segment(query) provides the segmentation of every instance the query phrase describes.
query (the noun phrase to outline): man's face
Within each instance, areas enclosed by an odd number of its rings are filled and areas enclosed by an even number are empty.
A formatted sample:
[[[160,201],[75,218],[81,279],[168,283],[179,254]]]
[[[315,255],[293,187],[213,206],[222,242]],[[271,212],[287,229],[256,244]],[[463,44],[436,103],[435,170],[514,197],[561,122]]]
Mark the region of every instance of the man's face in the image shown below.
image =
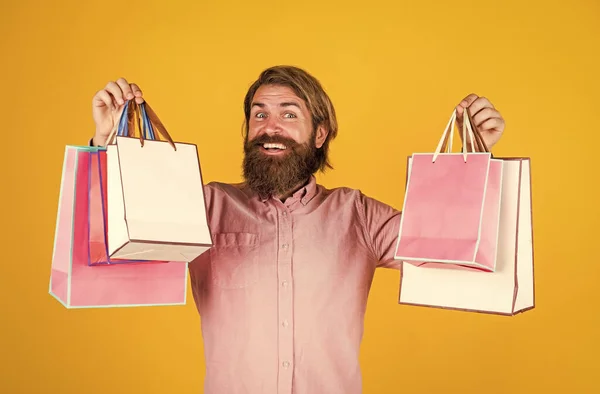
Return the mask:
[[[257,90],[252,101],[248,134],[245,142],[244,175],[250,187],[260,194],[267,196],[281,196],[286,194],[306,180],[317,170],[316,159],[316,150],[325,142],[326,132],[321,128],[313,129],[312,120],[310,113],[304,101],[297,96],[291,88],[280,86],[264,85]]]

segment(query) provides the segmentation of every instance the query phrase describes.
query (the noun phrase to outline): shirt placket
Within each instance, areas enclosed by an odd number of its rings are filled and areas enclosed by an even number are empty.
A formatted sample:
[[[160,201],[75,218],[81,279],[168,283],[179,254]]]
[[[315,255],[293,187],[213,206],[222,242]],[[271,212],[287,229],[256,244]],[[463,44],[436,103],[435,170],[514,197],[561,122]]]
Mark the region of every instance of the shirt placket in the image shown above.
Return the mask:
[[[278,232],[278,257],[277,266],[279,282],[278,289],[278,322],[279,326],[278,333],[279,364],[278,383],[278,394],[292,394],[293,360],[293,291],[292,262],[292,226],[290,214],[284,206],[278,210],[279,221]]]

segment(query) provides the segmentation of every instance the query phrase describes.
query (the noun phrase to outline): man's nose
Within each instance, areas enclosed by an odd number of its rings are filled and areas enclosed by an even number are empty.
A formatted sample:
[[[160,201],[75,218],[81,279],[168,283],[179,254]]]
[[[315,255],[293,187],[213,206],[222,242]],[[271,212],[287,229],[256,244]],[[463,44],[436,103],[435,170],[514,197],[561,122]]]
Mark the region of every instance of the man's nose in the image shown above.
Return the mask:
[[[265,127],[264,128],[264,132],[268,134],[277,134],[282,132],[282,129],[279,121],[276,117],[270,116],[269,116],[266,121]]]

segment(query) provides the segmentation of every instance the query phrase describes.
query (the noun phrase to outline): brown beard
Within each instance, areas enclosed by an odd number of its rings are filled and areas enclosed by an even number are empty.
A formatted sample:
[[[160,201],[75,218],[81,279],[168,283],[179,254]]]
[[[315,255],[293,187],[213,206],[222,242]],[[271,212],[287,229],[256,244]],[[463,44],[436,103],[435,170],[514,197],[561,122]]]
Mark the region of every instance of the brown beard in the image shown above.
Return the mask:
[[[294,187],[297,187],[307,181],[318,169],[317,151],[314,140],[315,132],[305,144],[298,144],[294,140],[278,136],[263,135],[251,141],[246,140],[244,146],[243,175],[248,186],[262,197],[281,196],[292,191]],[[281,156],[269,156],[261,151],[263,143],[282,143],[288,148]]]

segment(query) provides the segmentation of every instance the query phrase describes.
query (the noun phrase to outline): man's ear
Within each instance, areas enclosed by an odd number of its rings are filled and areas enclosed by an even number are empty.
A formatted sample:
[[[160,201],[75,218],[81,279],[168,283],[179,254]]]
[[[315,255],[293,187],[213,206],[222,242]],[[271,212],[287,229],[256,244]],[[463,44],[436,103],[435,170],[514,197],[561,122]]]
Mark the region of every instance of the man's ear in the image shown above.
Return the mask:
[[[328,133],[328,132],[327,128],[322,125],[319,125],[317,129],[315,135],[315,145],[317,149],[321,148],[323,145],[327,137]]]

